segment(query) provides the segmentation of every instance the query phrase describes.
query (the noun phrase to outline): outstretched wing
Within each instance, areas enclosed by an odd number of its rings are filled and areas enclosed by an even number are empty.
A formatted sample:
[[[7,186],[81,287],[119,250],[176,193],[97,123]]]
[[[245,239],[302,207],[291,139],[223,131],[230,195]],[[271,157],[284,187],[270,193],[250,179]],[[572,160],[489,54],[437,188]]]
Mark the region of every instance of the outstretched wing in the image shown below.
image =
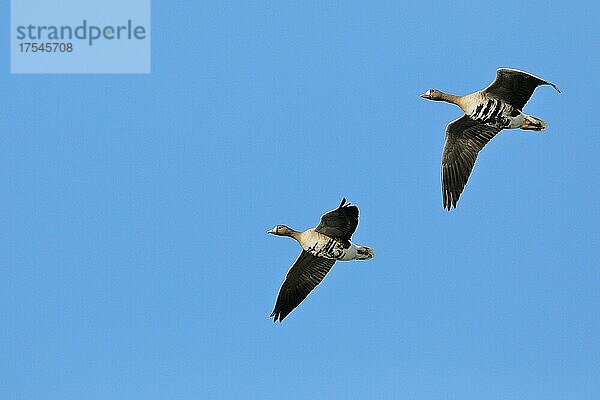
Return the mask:
[[[541,85],[550,85],[560,93],[560,91],[555,85],[540,78],[525,72],[513,69],[501,68],[497,70],[496,80],[482,91],[490,97],[505,101],[517,109],[521,110],[530,98],[537,87]]]
[[[476,160],[478,152],[502,129],[479,123],[464,115],[464,116],[452,122],[447,126],[446,135],[446,140],[442,157],[442,183],[443,205],[447,210],[455,207],[469,177]]]
[[[319,224],[315,229],[316,231],[332,238],[344,241],[349,241],[358,224],[358,219],[359,211],[357,206],[346,203],[346,199],[343,198],[338,208],[323,215]]]
[[[275,306],[271,316],[274,317],[274,322],[281,321],[308,296],[308,295],[323,279],[335,263],[335,259],[328,259],[315,256],[303,250],[298,258],[288,272],[279,292]]]

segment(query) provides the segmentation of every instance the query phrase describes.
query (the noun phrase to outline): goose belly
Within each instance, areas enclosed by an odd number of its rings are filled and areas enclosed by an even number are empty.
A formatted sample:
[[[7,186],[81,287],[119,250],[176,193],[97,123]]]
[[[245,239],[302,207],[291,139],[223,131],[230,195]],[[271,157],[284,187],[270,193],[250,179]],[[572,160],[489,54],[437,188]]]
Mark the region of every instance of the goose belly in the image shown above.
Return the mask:
[[[303,246],[303,249],[315,256],[331,259],[342,260],[351,260],[353,245],[346,249],[343,243],[331,238],[326,237],[322,237],[307,245],[308,246]],[[353,252],[356,252],[355,248]]]
[[[521,126],[523,122],[524,116],[522,113],[511,105],[496,99],[488,98],[476,105],[469,115],[473,120],[490,125],[503,129],[513,129]]]
[[[359,253],[360,247],[350,242],[350,247],[346,242],[342,242],[317,232],[313,229],[310,229],[302,233],[298,241],[304,250],[315,256],[331,259],[342,260],[353,260],[361,257]]]

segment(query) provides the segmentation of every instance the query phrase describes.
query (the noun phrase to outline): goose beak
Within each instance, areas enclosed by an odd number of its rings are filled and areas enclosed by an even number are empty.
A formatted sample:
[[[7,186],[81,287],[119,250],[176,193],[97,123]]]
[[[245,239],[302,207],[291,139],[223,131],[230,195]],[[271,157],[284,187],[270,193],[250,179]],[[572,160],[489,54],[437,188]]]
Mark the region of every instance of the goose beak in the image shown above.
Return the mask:
[[[272,230],[269,230],[265,233],[271,234],[275,234],[275,229],[270,229]]]
[[[427,93],[427,92],[424,93],[419,96],[422,98],[423,98],[427,99],[428,98]]]

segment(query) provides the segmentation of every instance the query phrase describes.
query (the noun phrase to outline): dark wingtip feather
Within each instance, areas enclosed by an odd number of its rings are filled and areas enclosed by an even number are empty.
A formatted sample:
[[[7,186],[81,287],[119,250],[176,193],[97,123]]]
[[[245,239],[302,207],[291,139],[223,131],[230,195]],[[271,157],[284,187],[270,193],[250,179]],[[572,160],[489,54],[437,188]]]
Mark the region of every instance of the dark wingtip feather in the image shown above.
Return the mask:
[[[275,324],[278,320],[281,321],[282,319],[280,313],[278,311],[274,310],[270,316],[274,318],[273,321]]]
[[[275,323],[277,322],[281,322],[285,319],[288,314],[289,316],[289,312],[287,312],[287,313],[279,309],[275,308],[273,312],[271,313],[270,317],[272,317],[274,318],[273,322]]]
[[[445,203],[444,207],[448,212],[451,211],[453,205],[452,204],[452,200],[448,199],[449,200]]]
[[[452,210],[452,208],[456,208],[458,200],[453,194],[452,192],[443,191],[443,208],[447,210],[448,212]]]
[[[338,208],[342,208],[346,203],[346,199],[344,196]]]

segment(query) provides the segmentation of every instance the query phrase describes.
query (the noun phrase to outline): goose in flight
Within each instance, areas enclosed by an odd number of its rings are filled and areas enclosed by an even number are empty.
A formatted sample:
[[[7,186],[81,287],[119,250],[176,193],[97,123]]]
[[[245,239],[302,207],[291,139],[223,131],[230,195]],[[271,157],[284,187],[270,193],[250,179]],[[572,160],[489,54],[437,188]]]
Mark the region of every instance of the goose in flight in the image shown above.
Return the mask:
[[[321,282],[337,260],[345,261],[350,260],[365,260],[374,257],[374,252],[371,248],[354,244],[350,240],[358,224],[359,207],[349,204],[344,197],[338,208],[322,215],[319,225],[302,232],[296,231],[284,225],[277,225],[266,233],[281,236],[288,236],[298,241],[303,250],[288,272],[279,292],[272,315],[274,322],[281,321],[306,298],[311,291]]]
[[[525,130],[542,131],[548,126],[545,121],[522,112],[523,108],[537,87],[541,85],[550,85],[560,93],[559,89],[553,84],[526,72],[505,68],[497,69],[496,79],[485,89],[463,96],[458,96],[431,89],[422,94],[421,97],[429,100],[449,102],[458,105],[466,114],[447,125],[445,143],[442,158],[442,184],[443,206],[448,210],[456,206],[460,196],[466,184],[480,150],[499,132],[503,129],[512,129],[519,128]]]

